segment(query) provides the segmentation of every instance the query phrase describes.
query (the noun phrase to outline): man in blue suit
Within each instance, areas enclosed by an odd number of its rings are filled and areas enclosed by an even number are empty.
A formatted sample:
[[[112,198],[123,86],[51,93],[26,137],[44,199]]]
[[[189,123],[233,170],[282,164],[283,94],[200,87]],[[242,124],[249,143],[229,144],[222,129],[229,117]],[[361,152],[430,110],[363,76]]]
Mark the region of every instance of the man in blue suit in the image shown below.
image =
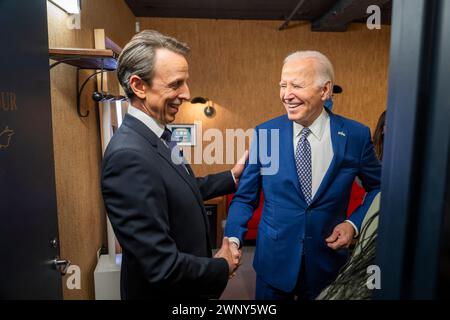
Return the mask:
[[[241,246],[248,221],[259,202],[261,188],[265,196],[253,266],[257,272],[256,289],[256,299],[314,299],[321,290],[335,279],[340,268],[348,258],[348,246],[357,235],[365,214],[380,186],[381,167],[375,155],[369,128],[359,123],[334,114],[322,105],[331,96],[334,79],[333,66],[326,56],[316,51],[300,51],[289,55],[284,61],[280,84],[280,97],[287,114],[268,121],[256,127],[250,153],[250,158],[241,177],[239,187],[230,206],[225,232],[237,249]],[[363,203],[346,221],[346,213],[352,184],[355,177],[359,177],[367,193]],[[262,161],[265,152],[280,162],[275,164]],[[269,165],[279,170],[267,170]]]

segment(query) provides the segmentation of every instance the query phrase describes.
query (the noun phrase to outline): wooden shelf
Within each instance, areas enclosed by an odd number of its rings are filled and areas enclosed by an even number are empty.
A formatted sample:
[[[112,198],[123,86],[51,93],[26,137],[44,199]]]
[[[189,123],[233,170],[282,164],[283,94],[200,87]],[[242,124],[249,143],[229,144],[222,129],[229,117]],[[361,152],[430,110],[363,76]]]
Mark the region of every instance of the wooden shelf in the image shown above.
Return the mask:
[[[90,114],[88,109],[84,115],[81,111],[80,101],[82,92],[85,86],[90,79],[97,75],[97,82],[100,82],[99,89],[103,95],[96,95],[100,100],[96,99],[97,102],[106,99],[108,96],[104,90],[103,84],[104,72],[113,71],[117,69],[118,63],[117,59],[123,49],[110,39],[104,36],[104,30],[96,29],[94,33],[94,37],[101,34],[103,35],[101,43],[96,41],[96,47],[99,49],[77,48],[49,48],[49,59],[57,61],[49,65],[50,69],[62,63],[68,64],[77,67],[76,81],[77,103],[77,112],[80,117],[86,117]],[[87,77],[80,87],[80,70],[84,69],[94,70],[94,73]]]
[[[108,49],[93,49],[71,48],[49,48],[49,58],[56,61],[61,62],[75,66],[82,69],[92,69],[97,70],[102,69],[102,63],[104,70],[112,71],[117,69],[117,61],[118,53],[112,50]]]

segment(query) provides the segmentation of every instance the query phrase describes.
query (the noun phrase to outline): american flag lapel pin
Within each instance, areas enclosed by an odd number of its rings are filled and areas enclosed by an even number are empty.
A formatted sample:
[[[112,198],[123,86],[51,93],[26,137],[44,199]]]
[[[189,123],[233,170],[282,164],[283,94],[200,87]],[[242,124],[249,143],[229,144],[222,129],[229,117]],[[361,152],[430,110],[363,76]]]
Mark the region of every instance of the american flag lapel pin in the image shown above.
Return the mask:
[[[338,135],[344,136],[345,138],[346,134],[342,131],[340,131],[339,130]]]

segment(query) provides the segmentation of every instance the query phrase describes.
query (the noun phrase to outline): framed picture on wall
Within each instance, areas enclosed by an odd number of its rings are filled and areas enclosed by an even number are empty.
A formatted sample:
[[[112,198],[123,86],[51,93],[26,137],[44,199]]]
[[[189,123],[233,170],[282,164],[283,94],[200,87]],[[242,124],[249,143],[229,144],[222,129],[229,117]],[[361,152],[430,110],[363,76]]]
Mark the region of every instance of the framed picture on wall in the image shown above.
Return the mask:
[[[196,128],[195,124],[170,124],[166,126],[172,131],[172,141],[176,141],[178,145],[183,146],[194,146],[196,143]]]

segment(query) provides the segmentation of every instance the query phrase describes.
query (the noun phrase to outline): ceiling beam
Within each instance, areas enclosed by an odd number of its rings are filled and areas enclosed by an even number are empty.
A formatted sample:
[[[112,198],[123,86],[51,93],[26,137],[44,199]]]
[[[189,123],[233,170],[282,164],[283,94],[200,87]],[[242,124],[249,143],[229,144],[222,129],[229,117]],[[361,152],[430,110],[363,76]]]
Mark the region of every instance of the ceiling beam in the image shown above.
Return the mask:
[[[311,31],[327,31],[342,32],[347,30],[348,26],[351,22],[368,16],[366,12],[367,8],[371,5],[377,5],[381,8],[387,3],[392,0],[339,0],[330,10],[321,17],[311,22]]]
[[[300,0],[297,5],[285,21],[279,28],[280,31],[287,28],[289,24],[289,23],[292,19],[299,11],[305,1],[306,0]]]

